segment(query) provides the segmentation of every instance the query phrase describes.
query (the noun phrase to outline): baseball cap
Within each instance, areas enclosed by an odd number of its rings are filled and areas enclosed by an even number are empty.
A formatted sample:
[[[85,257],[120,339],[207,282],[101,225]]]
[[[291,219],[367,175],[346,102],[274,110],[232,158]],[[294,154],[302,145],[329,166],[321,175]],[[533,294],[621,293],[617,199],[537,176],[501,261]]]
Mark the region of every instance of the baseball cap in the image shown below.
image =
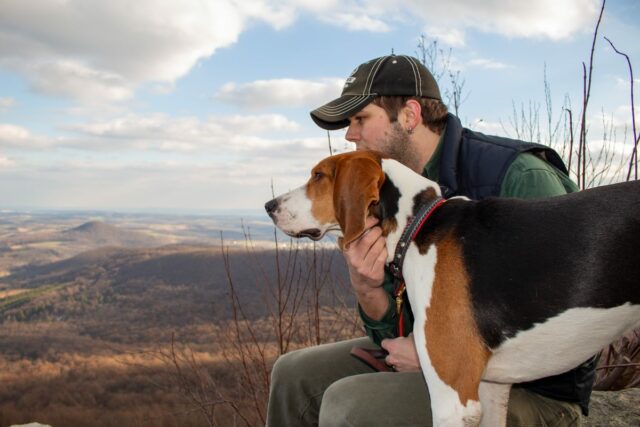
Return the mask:
[[[441,100],[439,88],[431,72],[416,58],[403,55],[390,55],[371,60],[358,66],[346,80],[340,97],[314,110],[310,114],[315,123],[320,127],[327,130],[334,130],[343,128],[349,125],[348,119],[367,105],[378,96],[412,96],[423,97]]]

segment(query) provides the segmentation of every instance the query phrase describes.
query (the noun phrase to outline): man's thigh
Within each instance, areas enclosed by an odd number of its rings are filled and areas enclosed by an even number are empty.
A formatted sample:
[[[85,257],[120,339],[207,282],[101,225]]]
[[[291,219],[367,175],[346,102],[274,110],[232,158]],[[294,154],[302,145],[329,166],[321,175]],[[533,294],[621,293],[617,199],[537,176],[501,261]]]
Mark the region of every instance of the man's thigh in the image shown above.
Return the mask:
[[[320,410],[320,427],[336,427],[341,426],[358,427],[373,426],[428,427],[432,426],[430,400],[428,390],[421,372],[408,373],[381,373],[363,374],[342,379],[332,384],[324,393]],[[546,398],[522,389],[515,388],[511,391],[508,410],[508,427],[579,426],[581,417],[578,405]]]
[[[379,373],[363,374],[341,379],[330,386],[323,396],[320,410],[319,427],[326,427],[351,426],[356,427],[377,426],[420,427],[431,427],[431,413],[429,396],[424,379],[421,372],[408,372],[403,373]]]
[[[308,426],[317,425],[320,406],[325,390],[332,384],[342,378],[358,374],[374,372],[372,368],[350,355],[351,347],[356,346],[374,348],[379,348],[366,337],[301,349],[281,356],[276,362],[272,371],[271,384],[267,415],[267,427]]]
[[[571,427],[581,425],[581,408],[576,404],[552,399],[533,393],[521,388],[512,388],[510,395],[508,417],[507,423],[509,427]]]

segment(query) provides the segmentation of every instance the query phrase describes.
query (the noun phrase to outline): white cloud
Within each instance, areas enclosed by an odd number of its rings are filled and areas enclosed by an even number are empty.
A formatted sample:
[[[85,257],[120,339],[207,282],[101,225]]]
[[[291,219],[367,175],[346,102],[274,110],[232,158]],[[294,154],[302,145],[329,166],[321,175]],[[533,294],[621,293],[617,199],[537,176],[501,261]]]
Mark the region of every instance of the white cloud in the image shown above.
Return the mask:
[[[164,114],[140,115],[131,114],[124,117],[110,121],[93,123],[73,126],[71,129],[94,136],[129,139],[152,139],[169,137],[178,140],[197,140],[209,138],[214,136],[249,135],[270,132],[291,132],[299,129],[299,125],[283,116],[275,114],[240,116],[240,115],[217,117],[213,117],[203,121],[193,117],[183,117],[173,118]]]
[[[251,19],[263,21],[279,29],[287,25],[294,19],[294,11],[289,7],[273,6],[268,1],[256,0],[237,2],[232,0],[164,2],[149,0],[128,1],[114,0],[109,2],[76,0],[61,2],[44,2],[37,0],[3,0],[0,18],[0,64],[27,75],[35,89],[47,94],[66,96],[84,101],[91,99],[117,101],[129,98],[133,89],[142,82],[158,82],[171,83],[188,72],[199,59],[211,56],[217,49],[233,44]]]
[[[5,168],[7,168],[15,165],[15,161],[12,160],[7,157],[0,154],[0,167]]]
[[[578,31],[591,31],[598,8],[597,0],[567,0],[559,4],[551,0],[535,2],[452,0],[446,3],[433,0],[415,0],[401,3],[389,0],[245,0],[161,2],[156,0],[112,1],[67,0],[63,1],[2,0],[0,19],[0,66],[21,73],[36,91],[80,101],[83,105],[73,105],[75,115],[98,111],[91,104],[100,106],[100,118],[64,128],[58,138],[39,135],[37,130],[52,123],[36,122],[31,130],[14,124],[0,124],[0,194],[26,198],[24,203],[62,207],[82,203],[85,208],[141,206],[154,203],[164,206],[215,207],[216,202],[239,207],[252,206],[270,194],[269,181],[274,178],[277,193],[299,185],[315,162],[329,153],[323,131],[306,136],[298,123],[280,114],[258,114],[273,107],[315,107],[335,97],[342,87],[342,79],[311,80],[279,79],[227,83],[215,95],[216,99],[254,112],[249,116],[201,117],[122,113],[127,109],[150,111],[157,108],[134,98],[140,87],[158,94],[180,90],[181,78],[204,59],[233,44],[255,22],[282,30],[304,14],[348,30],[376,32],[392,31],[409,21],[417,22],[450,46],[463,46],[468,29],[515,37],[567,38]],[[473,128],[492,134],[504,134],[500,124],[478,122]],[[70,118],[48,107],[36,110],[65,124]],[[489,59],[478,59],[467,66],[484,67],[506,66]],[[13,98],[0,98],[0,111],[15,106]],[[348,145],[342,139],[332,141],[334,148]],[[166,111],[185,111],[183,104]]]
[[[477,67],[487,69],[503,69],[508,67],[507,65],[501,62],[489,59],[483,58],[477,58],[468,62],[468,65],[472,67]]]
[[[281,115],[275,114],[213,117],[203,120],[193,117],[181,117],[175,118],[162,114],[140,115],[130,114],[113,120],[74,125],[65,129],[77,133],[76,137],[56,141],[59,146],[90,151],[110,152],[137,151],[151,151],[155,152],[205,154],[235,155],[257,149],[275,149],[292,141],[291,134],[300,130],[299,124]]]
[[[249,135],[262,134],[272,132],[294,132],[301,129],[299,124],[282,115],[276,114],[265,114],[263,115],[237,115],[218,118],[213,118],[208,121],[209,125],[219,126],[229,132],[236,134]]]
[[[78,168],[68,164],[55,170],[33,168],[29,170],[7,172],[0,169],[0,194],[13,196],[5,205],[14,206],[44,206],[52,208],[109,209],[107,210],[162,208],[172,207],[180,209],[218,209],[232,207],[239,209],[262,209],[263,204],[271,198],[271,184],[272,178],[277,194],[298,186],[304,182],[313,163],[290,165],[285,175],[281,163],[266,164],[262,161],[249,163],[233,161],[226,164],[177,165],[163,164],[153,164],[142,167],[106,168],[95,162],[87,162],[87,168]],[[291,177],[292,167],[300,171],[299,175]]]
[[[316,16],[330,12],[330,11],[338,9],[342,5],[344,8],[349,3],[348,0],[326,0],[322,1],[312,0],[288,0],[287,2],[293,7],[297,9],[304,10],[311,13]]]
[[[0,141],[7,142],[12,142],[16,143],[30,139],[30,134],[28,130],[24,128],[17,126],[9,124],[0,124]]]
[[[426,33],[429,37],[452,47],[461,47],[465,46],[465,36],[464,31],[454,28],[449,27],[447,28],[443,28],[435,26],[431,26],[426,28]]]
[[[436,33],[442,28],[449,28],[453,31],[463,31],[467,29],[475,29],[485,32],[504,35],[510,37],[537,37],[555,40],[565,39],[577,32],[591,30],[599,11],[600,0],[567,0],[559,2],[555,0],[524,1],[490,0],[479,2],[475,0],[450,0],[446,2],[434,0],[412,0],[410,8],[416,14],[425,20],[429,29],[432,25]],[[461,39],[457,37],[452,39],[455,42]]]
[[[145,152],[138,156],[118,156],[122,151],[112,147],[112,152],[68,151],[64,155],[51,157],[46,162],[29,159],[18,168],[6,169],[0,168],[0,195],[9,195],[13,206],[46,206],[52,208],[110,209],[168,207],[216,209],[227,207],[260,209],[263,203],[271,198],[271,182],[278,194],[300,185],[306,180],[312,167],[319,159],[328,155],[325,139],[272,140],[238,136],[235,140],[219,141],[215,149],[210,150],[199,147],[197,151],[184,153],[174,151],[155,153]]]
[[[139,0],[132,2],[123,0],[103,1],[71,0],[64,1],[4,0],[0,17],[0,65],[25,75],[34,89],[46,94],[66,97],[86,103],[115,102],[129,100],[142,83],[153,83],[164,89],[170,88],[175,81],[189,72],[198,61],[215,53],[218,49],[232,45],[252,22],[264,22],[277,30],[292,24],[302,12],[311,14],[319,20],[350,30],[384,32],[410,19],[422,20],[428,31],[446,43],[457,46],[464,43],[464,31],[469,28],[514,37],[544,37],[556,40],[566,38],[578,31],[591,28],[600,0],[543,0],[532,2],[456,0],[445,2],[433,0],[415,0],[399,4],[390,0],[356,0],[317,2],[306,0],[255,0],[237,1],[233,0],[164,2],[153,0]]]
[[[240,84],[231,82],[224,85],[214,96],[218,100],[231,104],[240,106],[246,109],[253,110],[267,109],[273,107],[314,107],[332,99],[340,92],[344,83],[344,79],[336,79],[305,80],[285,79],[263,80]]]
[[[342,13],[336,13],[322,19],[322,20],[328,23],[345,28],[351,31],[366,31],[383,33],[384,32],[389,32],[391,29],[389,25],[381,19],[376,18],[362,14]]]
[[[344,0],[340,1],[334,0],[319,1],[307,0],[289,0],[288,3],[297,10],[308,13],[317,19],[327,24],[343,28],[349,31],[364,31],[382,33],[392,31],[391,23],[400,21],[401,17],[405,12],[401,6],[393,4],[385,0]]]
[[[633,147],[634,136],[633,135],[633,126],[631,104],[623,104],[606,113],[602,111],[590,111],[588,119],[589,127],[589,135],[593,138],[602,138],[606,137],[607,140],[617,143],[620,147],[625,146]],[[640,132],[640,105],[635,105],[636,123],[636,132]],[[621,151],[630,152],[631,148],[625,148]]]
[[[0,123],[0,146],[5,147],[32,148],[42,148],[50,145],[50,141],[45,137],[33,135],[29,130],[23,127],[10,124],[6,124]]]
[[[451,46],[463,46],[465,39],[464,30],[471,29],[512,37],[540,37],[555,40],[565,39],[577,32],[591,29],[600,7],[600,0],[540,0],[531,2],[504,0],[451,0],[444,2],[440,0],[411,0],[407,2],[399,2],[392,0],[351,0],[323,2],[312,2],[308,0],[290,0],[289,4],[296,9],[310,12],[319,19],[325,22],[352,30],[363,30],[375,32],[390,31],[395,24],[400,25],[409,20],[421,19],[426,25],[426,33]]]
[[[280,115],[227,116],[202,119],[191,117],[173,118],[159,114],[147,115],[129,115],[113,120],[88,123],[65,128],[67,136],[49,142],[56,145],[43,156],[33,156],[34,147],[25,143],[37,138],[27,129],[13,125],[0,125],[0,153],[8,140],[7,148],[20,163],[16,164],[11,157],[0,155],[0,195],[9,196],[14,206],[44,206],[55,208],[111,209],[180,206],[184,208],[208,208],[233,207],[258,209],[270,197],[272,180],[277,192],[285,191],[304,182],[311,168],[319,159],[328,155],[326,138],[291,137],[290,133],[298,130],[297,124]]]
[[[477,118],[470,123],[469,127],[475,131],[481,132],[486,134],[502,136],[509,136],[505,130],[503,124],[496,122],[486,121],[480,118]]]
[[[121,76],[110,72],[92,69],[79,62],[62,60],[55,62],[39,63],[31,64],[26,71],[35,90],[51,95],[62,96],[70,96],[85,104],[100,104],[104,101],[112,102],[125,101],[133,96],[132,85]]]
[[[153,114],[145,115],[130,114],[111,120],[90,122],[62,127],[68,135],[54,138],[35,134],[28,129],[17,125],[0,123],[0,147],[8,148],[28,153],[45,148],[70,149],[90,156],[94,153],[110,153],[111,160],[123,161],[124,157],[134,152],[153,152],[167,155],[185,153],[191,153],[197,156],[189,161],[197,161],[198,153],[218,154],[248,153],[255,149],[266,150],[298,145],[301,139],[290,136],[302,130],[298,123],[278,114],[216,116],[203,120],[193,117],[171,117],[164,114]],[[320,142],[319,146],[324,147],[326,143]]]
[[[0,112],[6,111],[13,107],[15,105],[15,101],[13,98],[7,97],[0,97]]]
[[[617,86],[623,88],[629,88],[630,86],[630,79],[628,76],[623,78],[618,76],[619,77],[615,77],[615,81]],[[634,85],[636,85],[640,84],[640,78],[634,78]]]
[[[294,6],[275,0],[271,1],[267,0],[245,0],[241,1],[235,1],[231,2],[245,17],[265,21],[278,30],[286,27],[293,23],[296,17],[296,11]]]

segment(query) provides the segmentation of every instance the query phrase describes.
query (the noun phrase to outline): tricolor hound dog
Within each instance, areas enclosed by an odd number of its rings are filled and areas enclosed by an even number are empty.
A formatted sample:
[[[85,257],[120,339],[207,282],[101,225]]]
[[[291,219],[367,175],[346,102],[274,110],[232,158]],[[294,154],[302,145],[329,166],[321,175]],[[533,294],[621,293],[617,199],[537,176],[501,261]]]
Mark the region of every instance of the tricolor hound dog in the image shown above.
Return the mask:
[[[493,427],[506,425],[506,408],[511,385],[565,372],[583,362],[626,331],[640,325],[640,181],[601,187],[554,198],[530,200],[492,198],[477,202],[459,196],[430,209],[430,217],[407,246],[403,269],[407,292],[415,316],[414,337],[422,370],[430,392],[434,426],[484,425]],[[404,230],[424,205],[431,206],[440,196],[440,187],[397,162],[373,152],[359,151],[328,157],[315,166],[306,185],[269,201],[265,207],[277,226],[290,236],[320,239],[328,230],[342,230],[341,245],[348,245],[363,233],[366,216],[378,216],[385,234],[389,257],[387,263],[392,263]]]

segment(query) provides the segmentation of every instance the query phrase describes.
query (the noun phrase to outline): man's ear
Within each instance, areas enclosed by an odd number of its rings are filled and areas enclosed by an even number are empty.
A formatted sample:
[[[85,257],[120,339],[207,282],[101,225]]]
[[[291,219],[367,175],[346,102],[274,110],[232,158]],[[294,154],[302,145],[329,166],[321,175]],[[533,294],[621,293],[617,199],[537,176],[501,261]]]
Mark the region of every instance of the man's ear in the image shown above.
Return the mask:
[[[342,159],[336,166],[336,172],[334,192],[334,203],[336,218],[343,232],[343,238],[338,243],[341,249],[346,247],[363,233],[366,218],[371,204],[379,201],[379,191],[385,179],[384,173],[378,160],[370,156],[355,156]]]
[[[403,115],[402,120],[404,120],[402,124],[405,129],[409,131],[413,131],[418,125],[422,123],[422,108],[419,102],[414,99],[408,99],[401,110]]]

